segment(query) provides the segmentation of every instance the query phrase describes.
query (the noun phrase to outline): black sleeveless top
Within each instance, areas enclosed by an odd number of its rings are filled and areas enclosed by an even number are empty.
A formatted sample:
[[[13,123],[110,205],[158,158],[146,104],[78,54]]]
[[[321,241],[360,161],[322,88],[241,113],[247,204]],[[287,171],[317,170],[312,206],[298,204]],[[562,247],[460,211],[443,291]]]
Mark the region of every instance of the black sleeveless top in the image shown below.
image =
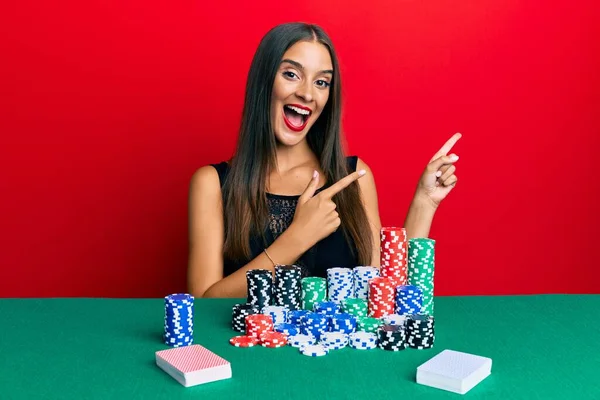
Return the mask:
[[[309,276],[326,277],[326,269],[334,267],[343,267],[352,268],[357,265],[357,250],[353,242],[350,248],[340,228],[333,233],[317,243],[300,257],[295,264],[301,267],[303,277]],[[228,276],[258,256],[262,251],[273,243],[277,237],[283,233],[292,222],[299,195],[281,195],[266,193],[270,214],[268,227],[265,232],[267,243],[263,243],[262,237],[250,237],[250,245],[252,255],[250,259],[239,261],[224,259],[224,276]],[[217,170],[222,189],[231,166],[224,161],[218,164],[210,164]],[[358,156],[351,156],[347,158],[349,173],[356,171]],[[331,185],[331,183],[327,183],[324,187],[318,189],[317,193]]]

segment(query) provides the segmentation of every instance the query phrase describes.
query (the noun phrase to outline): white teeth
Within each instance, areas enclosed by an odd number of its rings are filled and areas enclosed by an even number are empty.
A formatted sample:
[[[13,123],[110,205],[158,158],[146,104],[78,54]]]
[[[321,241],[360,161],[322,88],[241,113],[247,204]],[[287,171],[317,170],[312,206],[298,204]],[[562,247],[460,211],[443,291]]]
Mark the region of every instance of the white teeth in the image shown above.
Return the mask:
[[[292,110],[293,110],[299,114],[304,115],[309,115],[310,113],[310,111],[302,109],[299,108],[294,106],[288,105],[286,105],[286,107]]]

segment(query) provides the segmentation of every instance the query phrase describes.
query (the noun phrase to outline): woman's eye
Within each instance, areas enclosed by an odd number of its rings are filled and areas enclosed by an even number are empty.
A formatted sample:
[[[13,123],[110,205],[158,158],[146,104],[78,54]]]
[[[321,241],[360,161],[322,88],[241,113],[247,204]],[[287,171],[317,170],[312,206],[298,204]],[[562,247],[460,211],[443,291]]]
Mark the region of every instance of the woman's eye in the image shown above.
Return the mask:
[[[318,86],[325,88],[330,86],[330,83],[326,81],[322,80],[318,80],[317,83]]]
[[[283,71],[284,76],[286,76],[290,78],[295,78],[296,76],[297,75],[293,72],[289,71],[285,71],[284,73]]]

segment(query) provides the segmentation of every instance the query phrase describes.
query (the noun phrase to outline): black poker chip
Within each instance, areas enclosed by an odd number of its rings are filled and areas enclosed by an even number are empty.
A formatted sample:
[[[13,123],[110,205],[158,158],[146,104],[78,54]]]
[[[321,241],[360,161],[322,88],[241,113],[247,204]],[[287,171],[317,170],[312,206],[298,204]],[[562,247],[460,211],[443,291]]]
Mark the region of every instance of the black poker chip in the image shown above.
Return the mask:
[[[250,270],[246,272],[247,284],[247,303],[256,306],[261,310],[265,307],[271,305],[273,300],[273,279],[271,270],[258,269],[256,270]]]

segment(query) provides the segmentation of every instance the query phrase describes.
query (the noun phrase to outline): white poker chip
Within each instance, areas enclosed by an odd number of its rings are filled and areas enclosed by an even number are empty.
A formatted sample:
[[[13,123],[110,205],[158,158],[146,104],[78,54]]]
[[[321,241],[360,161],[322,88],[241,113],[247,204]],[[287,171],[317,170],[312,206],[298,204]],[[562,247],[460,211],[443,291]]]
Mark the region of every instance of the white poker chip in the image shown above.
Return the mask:
[[[348,336],[341,332],[324,332],[320,338],[319,343],[328,349],[332,350],[337,349],[341,349],[345,347],[348,343]]]
[[[288,344],[293,347],[298,348],[299,348],[306,345],[314,345],[316,342],[316,338],[310,335],[302,334],[296,334],[298,335],[289,336],[288,339]]]
[[[383,317],[383,319],[384,323],[390,325],[401,326],[405,325],[405,320],[406,322],[407,317],[406,315],[390,314]]]
[[[376,334],[371,332],[359,331],[360,332],[355,332],[351,334],[350,335],[350,341],[354,341],[369,342],[376,342],[377,340],[377,336]]]
[[[315,345],[306,345],[300,348],[300,351],[303,355],[316,357],[317,356],[323,356],[328,354],[328,349],[324,346],[317,344]]]

